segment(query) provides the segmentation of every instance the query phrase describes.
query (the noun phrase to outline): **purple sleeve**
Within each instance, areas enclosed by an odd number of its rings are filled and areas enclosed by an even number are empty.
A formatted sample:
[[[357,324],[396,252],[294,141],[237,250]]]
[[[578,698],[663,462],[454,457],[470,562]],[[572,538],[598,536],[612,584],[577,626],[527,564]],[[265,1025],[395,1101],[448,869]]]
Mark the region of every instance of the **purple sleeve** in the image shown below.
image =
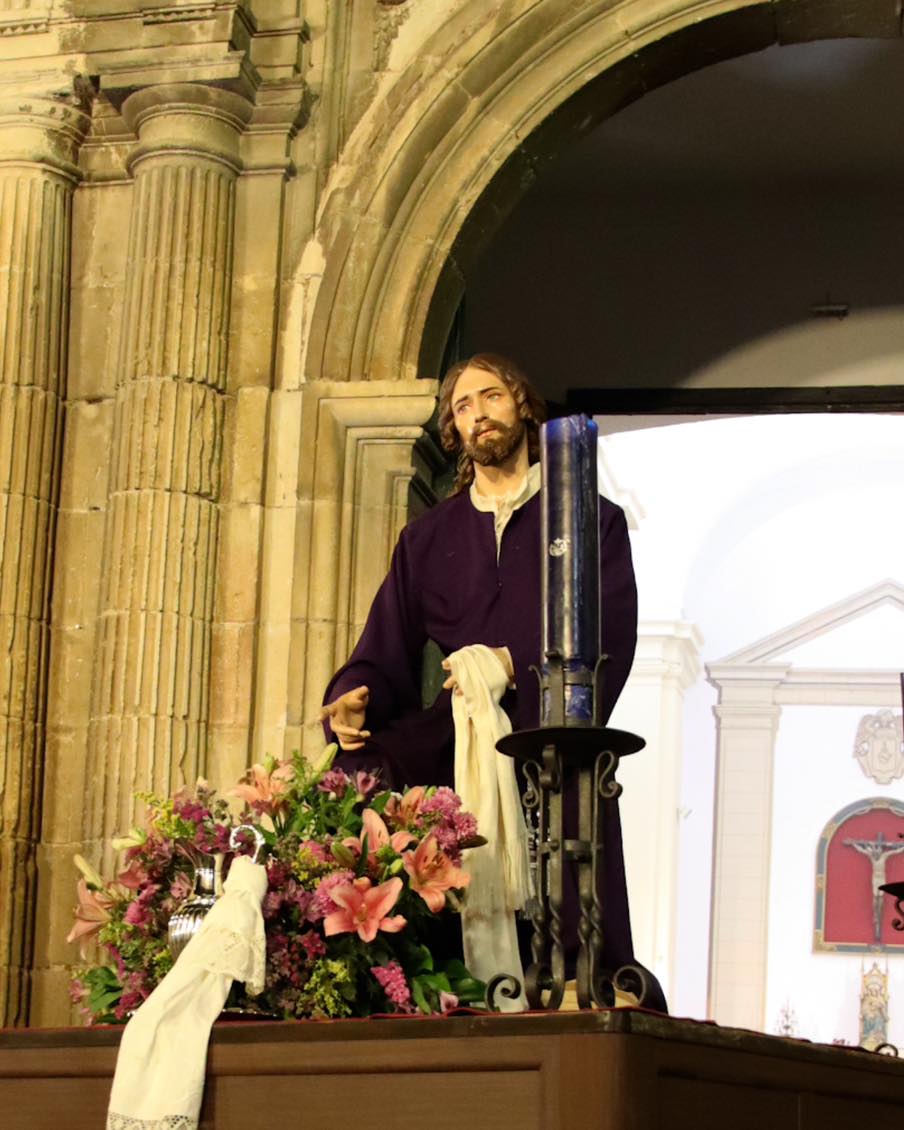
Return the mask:
[[[334,675],[325,692],[323,703],[329,703],[342,694],[360,685],[369,686],[370,695],[366,718],[366,727],[375,732],[383,728],[394,718],[421,707],[421,661],[426,635],[418,597],[419,587],[415,580],[407,530],[403,530],[393,555],[389,572],[376,594],[360,639],[346,664]],[[324,728],[328,740],[334,740],[326,723]]]
[[[626,518],[621,508],[601,499],[600,523],[601,617],[601,649],[610,658],[604,665],[602,691],[602,719],[608,719],[628,677],[633,662],[637,637],[637,594]]]

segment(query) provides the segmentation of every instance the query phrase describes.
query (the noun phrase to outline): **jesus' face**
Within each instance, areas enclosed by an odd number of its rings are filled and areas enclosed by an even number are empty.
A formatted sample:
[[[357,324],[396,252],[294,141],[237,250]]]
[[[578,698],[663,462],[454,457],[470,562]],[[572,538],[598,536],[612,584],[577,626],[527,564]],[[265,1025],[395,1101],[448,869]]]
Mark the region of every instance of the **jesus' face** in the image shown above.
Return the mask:
[[[469,367],[464,370],[456,382],[451,401],[455,426],[467,454],[477,463],[484,466],[499,466],[512,456],[526,440],[526,428],[513,395],[500,377],[483,369]]]

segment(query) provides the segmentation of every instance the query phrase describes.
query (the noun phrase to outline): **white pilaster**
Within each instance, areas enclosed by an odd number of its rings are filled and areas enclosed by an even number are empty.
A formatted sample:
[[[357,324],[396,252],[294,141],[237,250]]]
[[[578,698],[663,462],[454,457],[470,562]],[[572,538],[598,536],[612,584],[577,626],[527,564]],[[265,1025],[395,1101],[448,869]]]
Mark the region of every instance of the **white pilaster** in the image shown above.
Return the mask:
[[[618,775],[624,789],[621,805],[624,850],[628,880],[635,954],[640,961],[654,970],[667,994],[674,975],[678,832],[684,693],[699,675],[701,638],[695,625],[681,621],[653,621],[639,625],[637,653],[631,675],[613,716],[612,725],[638,733],[647,740],[647,748],[623,761]]]

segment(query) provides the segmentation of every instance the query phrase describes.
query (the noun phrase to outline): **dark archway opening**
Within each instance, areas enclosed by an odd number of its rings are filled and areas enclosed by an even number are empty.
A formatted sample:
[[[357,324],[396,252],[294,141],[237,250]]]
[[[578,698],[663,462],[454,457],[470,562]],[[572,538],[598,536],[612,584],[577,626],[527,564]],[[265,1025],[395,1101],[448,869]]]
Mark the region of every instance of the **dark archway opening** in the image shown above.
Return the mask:
[[[445,361],[485,348],[511,353],[527,368],[556,409],[597,413],[668,413],[904,410],[904,392],[895,374],[904,358],[904,290],[895,250],[904,246],[904,217],[897,213],[898,186],[904,181],[904,152],[895,140],[894,109],[904,94],[904,42],[900,39],[829,39],[761,50],[753,9],[714,20],[656,46],[646,91],[621,83],[613,67],[549,119],[493,182],[458,240],[453,263],[466,279],[464,298],[447,341]],[[724,59],[741,29],[754,52]]]

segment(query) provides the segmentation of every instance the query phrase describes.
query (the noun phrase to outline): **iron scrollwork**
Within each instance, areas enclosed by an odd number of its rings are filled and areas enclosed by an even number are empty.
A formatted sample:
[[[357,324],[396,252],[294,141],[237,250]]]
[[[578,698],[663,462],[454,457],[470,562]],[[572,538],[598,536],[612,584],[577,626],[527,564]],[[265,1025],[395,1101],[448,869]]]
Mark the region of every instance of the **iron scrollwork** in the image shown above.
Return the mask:
[[[562,1005],[566,987],[566,966],[563,936],[563,909],[566,874],[570,871],[577,886],[579,903],[578,949],[575,973],[577,1000],[581,1008],[613,1006],[617,991],[632,994],[643,1004],[650,983],[642,970],[632,965],[608,971],[603,964],[605,908],[602,902],[606,808],[622,792],[616,777],[620,757],[644,748],[643,738],[599,725],[596,712],[601,663],[593,675],[594,716],[581,724],[565,716],[564,699],[576,682],[558,653],[547,653],[543,672],[538,671],[543,716],[547,723],[536,729],[509,734],[498,743],[498,749],[522,762],[524,779],[523,802],[529,818],[534,894],[527,909],[532,924],[531,963],[525,973],[524,992],[531,1010],[558,1010]],[[563,813],[566,787],[577,791],[578,822],[575,835],[566,836]],[[510,978],[504,975],[491,981],[490,1002],[511,992]]]

